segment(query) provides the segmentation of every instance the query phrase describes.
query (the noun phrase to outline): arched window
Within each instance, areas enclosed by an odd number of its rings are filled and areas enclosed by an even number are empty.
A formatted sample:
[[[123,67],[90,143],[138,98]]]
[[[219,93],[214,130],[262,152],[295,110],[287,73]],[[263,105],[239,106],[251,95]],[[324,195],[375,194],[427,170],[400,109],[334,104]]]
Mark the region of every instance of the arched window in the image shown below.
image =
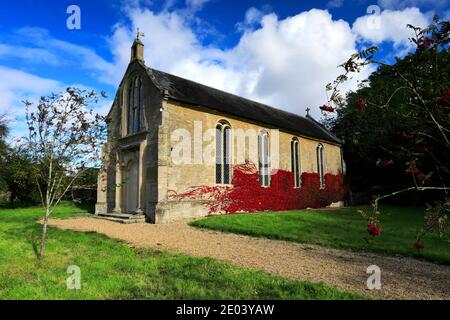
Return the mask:
[[[296,137],[291,140],[291,169],[294,175],[294,187],[297,188],[301,186],[301,171],[300,167],[299,148],[299,141]]]
[[[270,186],[270,175],[271,171],[270,169],[269,146],[269,137],[268,132],[264,130],[259,133],[258,138],[258,157],[259,167],[258,165],[259,171],[259,179],[261,186],[268,187]]]
[[[216,184],[231,184],[231,126],[227,122],[223,121],[217,124],[216,129]]]
[[[317,168],[320,179],[320,188],[323,189],[325,188],[324,169],[324,162],[323,149],[323,145],[321,144],[320,143],[317,147]]]
[[[130,84],[128,94],[127,116],[127,133],[129,134],[133,132],[132,128],[133,108],[133,90],[134,88],[131,82]]]
[[[127,126],[128,130],[128,134],[137,133],[142,129],[143,117],[143,88],[141,79],[137,76],[130,84],[129,88],[128,103],[128,114],[127,112],[128,120]]]

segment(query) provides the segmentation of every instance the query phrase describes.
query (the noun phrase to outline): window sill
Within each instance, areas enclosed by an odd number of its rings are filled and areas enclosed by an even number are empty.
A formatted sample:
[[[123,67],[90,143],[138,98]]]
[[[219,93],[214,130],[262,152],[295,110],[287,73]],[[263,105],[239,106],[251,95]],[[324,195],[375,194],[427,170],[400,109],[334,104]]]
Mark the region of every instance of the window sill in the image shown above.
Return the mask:
[[[123,149],[124,148],[137,147],[141,142],[145,140],[148,133],[148,131],[141,131],[141,132],[125,136],[118,139],[118,144],[119,148]]]
[[[230,183],[231,184],[225,184],[215,183],[215,186],[227,187],[231,187],[234,186]]]
[[[141,135],[147,134],[149,132],[146,130],[141,130],[141,131],[134,133],[128,134],[124,136],[123,136],[119,139],[126,139],[140,136]]]

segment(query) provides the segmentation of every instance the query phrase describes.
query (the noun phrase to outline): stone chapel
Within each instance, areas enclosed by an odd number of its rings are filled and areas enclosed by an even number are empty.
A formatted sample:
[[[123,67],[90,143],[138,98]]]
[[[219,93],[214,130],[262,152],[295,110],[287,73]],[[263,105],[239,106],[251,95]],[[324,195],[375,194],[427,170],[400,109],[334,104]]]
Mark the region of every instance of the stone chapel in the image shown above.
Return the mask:
[[[304,117],[284,111],[148,67],[144,60],[144,45],[138,36],[132,45],[130,62],[118,89],[111,109],[107,117],[108,141],[104,148],[105,165],[98,178],[96,213],[100,217],[127,223],[136,222],[164,223],[181,219],[215,214],[275,210],[285,210],[324,206],[339,203],[344,197],[342,179],[345,169],[342,153],[342,141],[329,132],[308,114]]]

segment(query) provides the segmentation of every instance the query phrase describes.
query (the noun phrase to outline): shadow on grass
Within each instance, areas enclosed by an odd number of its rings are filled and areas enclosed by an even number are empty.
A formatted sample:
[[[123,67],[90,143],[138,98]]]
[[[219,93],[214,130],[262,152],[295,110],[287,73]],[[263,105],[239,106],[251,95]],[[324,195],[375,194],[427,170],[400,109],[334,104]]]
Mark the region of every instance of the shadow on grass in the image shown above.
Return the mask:
[[[12,205],[9,203],[0,203],[0,230],[8,239],[28,244],[32,249],[35,256],[39,259],[40,240],[42,228],[41,224],[39,222],[45,214],[43,208],[38,205],[28,206],[18,204]],[[55,212],[50,216],[53,218],[70,218],[84,213],[89,214],[94,213],[94,205],[90,204],[83,204],[64,201],[55,210]]]
[[[0,202],[0,210],[4,210],[25,209],[40,209],[42,208],[40,204],[40,203],[23,204],[17,203],[12,204],[7,202]],[[68,204],[69,204],[75,208],[76,208],[81,211],[79,212],[95,213],[95,204],[91,203],[82,203],[67,201],[62,201],[60,205],[64,207]]]
[[[75,203],[73,204],[79,209],[83,211],[81,212],[86,212],[92,214],[96,213],[95,212],[95,204],[91,204]]]
[[[41,258],[40,257],[39,237],[36,237],[35,233],[32,232],[29,236],[27,240],[31,245],[33,252],[36,258],[37,259]]]

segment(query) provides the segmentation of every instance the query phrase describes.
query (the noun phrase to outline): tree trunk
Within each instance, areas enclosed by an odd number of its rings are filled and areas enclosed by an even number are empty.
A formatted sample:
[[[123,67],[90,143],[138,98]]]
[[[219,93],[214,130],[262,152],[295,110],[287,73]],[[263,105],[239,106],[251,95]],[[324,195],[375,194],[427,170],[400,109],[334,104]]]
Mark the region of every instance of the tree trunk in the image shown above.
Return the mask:
[[[16,197],[16,195],[14,191],[12,191],[11,190],[9,199],[10,201],[10,205],[12,206],[14,205],[14,201]]]
[[[44,222],[43,224],[41,237],[40,248],[39,258],[43,258],[45,255],[45,251],[46,239],[47,229],[49,214],[48,209],[46,209],[46,213],[44,218]]]

